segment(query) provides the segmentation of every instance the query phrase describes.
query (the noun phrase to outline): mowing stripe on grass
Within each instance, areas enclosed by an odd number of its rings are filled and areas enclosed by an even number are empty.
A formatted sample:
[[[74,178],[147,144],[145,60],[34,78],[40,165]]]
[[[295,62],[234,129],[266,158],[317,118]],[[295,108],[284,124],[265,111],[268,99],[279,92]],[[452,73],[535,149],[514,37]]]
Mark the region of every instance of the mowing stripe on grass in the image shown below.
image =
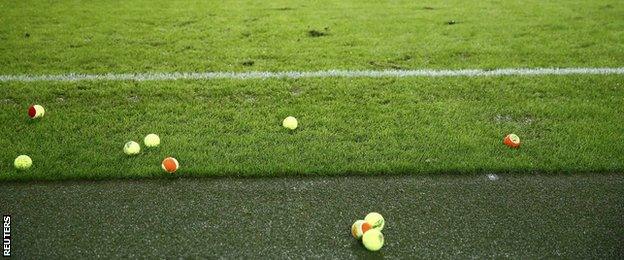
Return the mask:
[[[561,75],[589,74],[594,75],[624,74],[624,67],[617,68],[514,68],[486,70],[482,69],[442,70],[360,70],[332,70],[301,72],[297,71],[273,72],[188,72],[116,74],[112,73],[104,74],[77,74],[73,73],[57,75],[0,75],[0,82],[72,81],[154,81],[177,80],[202,80],[225,79],[258,79],[281,78],[324,78],[331,77],[362,78],[399,77],[480,77],[503,76]]]

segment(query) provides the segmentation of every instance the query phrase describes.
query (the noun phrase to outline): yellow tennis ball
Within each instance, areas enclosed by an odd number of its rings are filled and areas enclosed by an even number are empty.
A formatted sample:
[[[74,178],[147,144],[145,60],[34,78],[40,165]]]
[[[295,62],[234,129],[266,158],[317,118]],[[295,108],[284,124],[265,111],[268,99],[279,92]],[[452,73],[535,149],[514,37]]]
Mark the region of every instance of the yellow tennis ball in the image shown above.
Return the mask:
[[[146,147],[155,147],[159,146],[160,142],[160,139],[158,135],[154,134],[148,134],[144,139],[144,143]]]
[[[384,243],[384,237],[382,233],[377,229],[372,229],[368,231],[362,236],[362,242],[366,249],[370,250],[371,251],[377,251],[381,249],[383,247]]]
[[[292,116],[287,116],[283,121],[283,127],[287,128],[291,130],[293,130],[297,128],[298,124],[298,122],[296,118]]]
[[[15,159],[14,164],[15,168],[19,169],[20,170],[24,170],[30,168],[32,165],[32,160],[29,156],[25,155],[20,155]]]
[[[370,224],[373,230],[374,229],[383,230],[385,223],[385,221],[382,215],[376,212],[371,212],[366,216],[364,220]]]
[[[139,153],[140,151],[140,145],[137,143],[133,141],[128,141],[124,146],[124,153],[128,155],[135,155]]]

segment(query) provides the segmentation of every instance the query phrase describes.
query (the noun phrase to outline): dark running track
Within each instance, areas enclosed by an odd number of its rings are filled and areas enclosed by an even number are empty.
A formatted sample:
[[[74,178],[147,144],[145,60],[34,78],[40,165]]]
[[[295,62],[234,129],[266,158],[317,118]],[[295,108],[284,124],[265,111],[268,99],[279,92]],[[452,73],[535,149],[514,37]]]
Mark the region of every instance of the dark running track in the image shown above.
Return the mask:
[[[407,256],[422,258],[466,258],[507,257],[522,258],[551,257],[578,258],[624,258],[624,174],[536,175],[498,175],[496,180],[485,175],[449,175],[315,178],[205,179],[120,180],[92,182],[8,183],[0,184],[0,213],[12,215],[12,252],[14,257],[25,258],[161,257],[252,257],[275,258],[297,257],[348,258],[372,256],[394,257]],[[363,218],[368,211],[378,211],[386,217],[386,245],[379,253],[368,252],[349,235],[351,222]]]

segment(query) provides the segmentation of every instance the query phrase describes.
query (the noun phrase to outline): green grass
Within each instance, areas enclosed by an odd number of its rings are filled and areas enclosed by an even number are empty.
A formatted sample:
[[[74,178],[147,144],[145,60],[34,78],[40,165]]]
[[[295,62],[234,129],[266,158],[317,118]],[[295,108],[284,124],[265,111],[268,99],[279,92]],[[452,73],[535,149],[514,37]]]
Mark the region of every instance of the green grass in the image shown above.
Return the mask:
[[[138,82],[1,83],[0,116],[0,180],[161,177],[160,161],[168,154],[180,159],[182,176],[241,176],[314,175],[496,171],[501,172],[615,172],[624,170],[624,148],[619,144],[624,130],[624,76],[544,76],[536,77],[361,79],[237,80]],[[95,3],[29,1],[0,3],[0,74],[99,73],[190,71],[265,71],[343,69],[495,68],[508,67],[621,67],[624,62],[624,5],[618,1],[529,1],[520,5],[514,1],[450,2],[446,1],[377,3],[315,1],[255,3],[249,2],[207,3],[135,1],[126,2],[100,1]],[[136,157],[126,157],[121,150],[127,140],[139,141],[153,131],[161,136],[163,144]],[[32,156],[35,167],[25,172],[14,171],[12,161],[19,153]],[[26,118],[26,107],[37,102],[47,108],[47,116],[38,122]],[[501,144],[503,135],[514,132],[525,142],[520,150],[510,150]],[[289,114],[300,118],[300,129],[291,133],[280,127],[281,120]]]
[[[10,84],[4,88],[11,103],[2,104],[0,132],[5,133],[1,143],[2,179],[102,178],[165,175],[160,168],[160,161],[168,154],[180,159],[182,175],[277,175],[281,174],[404,173],[494,171],[621,171],[624,167],[624,148],[618,144],[623,133],[624,93],[621,89],[622,76],[567,76],[560,77],[441,78],[429,79],[309,79],[301,80],[152,82],[142,83],[126,82]],[[127,140],[141,141],[150,132],[158,133],[164,142],[157,150],[146,150],[138,157],[126,157],[121,150]],[[36,166],[27,172],[16,172],[9,166],[18,154],[30,154]],[[41,121],[32,121],[25,114],[28,103],[34,101],[47,105],[48,113]],[[523,139],[523,146],[516,151],[501,144],[503,135],[513,132]],[[291,133],[279,125],[288,114],[299,117],[300,128]]]
[[[624,62],[624,18],[624,4],[619,0],[599,1],[549,1],[531,0],[520,3],[512,0],[486,1],[370,1],[228,1],[224,4],[219,1],[103,1],[87,3],[80,1],[1,1],[0,10],[0,73],[128,72],[147,71],[201,71],[288,70],[418,68],[473,68],[577,66],[621,66]],[[329,34],[321,37],[309,37],[312,30]],[[242,65],[247,61],[254,61],[252,66]],[[452,20],[457,21],[453,26],[446,23]]]

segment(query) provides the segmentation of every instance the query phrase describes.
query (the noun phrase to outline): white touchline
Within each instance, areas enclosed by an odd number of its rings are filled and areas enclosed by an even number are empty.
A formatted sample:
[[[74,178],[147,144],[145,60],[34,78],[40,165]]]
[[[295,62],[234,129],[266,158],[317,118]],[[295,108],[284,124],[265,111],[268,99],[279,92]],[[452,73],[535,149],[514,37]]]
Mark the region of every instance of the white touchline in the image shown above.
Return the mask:
[[[425,69],[417,70],[339,70],[305,71],[263,72],[196,72],[130,73],[117,74],[113,73],[103,74],[74,74],[76,73],[53,75],[0,75],[0,82],[25,82],[48,81],[155,81],[178,80],[202,80],[225,79],[258,79],[281,78],[326,78],[330,77],[361,78],[402,77],[477,77],[510,76],[557,75],[599,75],[624,74],[624,67],[617,68],[517,68],[495,69],[488,70],[480,69],[438,70]]]

